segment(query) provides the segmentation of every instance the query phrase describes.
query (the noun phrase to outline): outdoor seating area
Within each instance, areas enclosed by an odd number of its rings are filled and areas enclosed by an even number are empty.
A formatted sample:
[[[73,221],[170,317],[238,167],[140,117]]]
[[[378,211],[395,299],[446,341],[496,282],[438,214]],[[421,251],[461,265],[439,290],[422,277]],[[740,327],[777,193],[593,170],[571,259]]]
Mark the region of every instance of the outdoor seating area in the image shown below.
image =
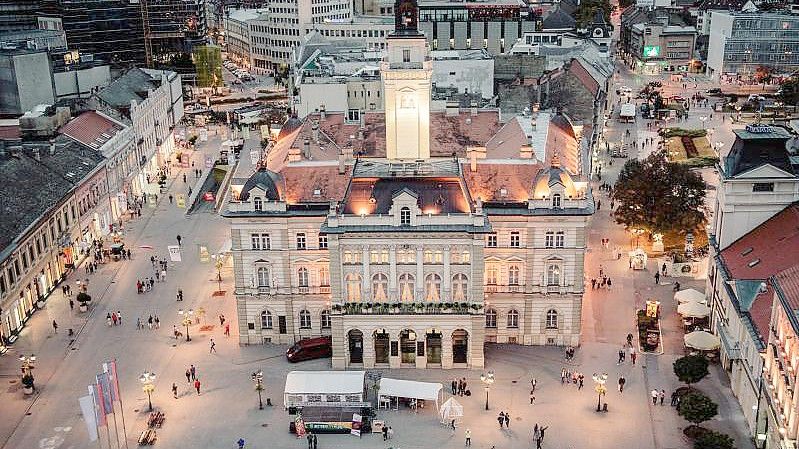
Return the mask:
[[[677,313],[682,316],[682,320],[684,331],[684,346],[686,354],[703,354],[710,360],[716,360],[718,356],[718,350],[720,346],[720,339],[709,330],[709,323],[711,308],[707,305],[706,294],[690,288],[675,292],[674,298],[678,301]]]

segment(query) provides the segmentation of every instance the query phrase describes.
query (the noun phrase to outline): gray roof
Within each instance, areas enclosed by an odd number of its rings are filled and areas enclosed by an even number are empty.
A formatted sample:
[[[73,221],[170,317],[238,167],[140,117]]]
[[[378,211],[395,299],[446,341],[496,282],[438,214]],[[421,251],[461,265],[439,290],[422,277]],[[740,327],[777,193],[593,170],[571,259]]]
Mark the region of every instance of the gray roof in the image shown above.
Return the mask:
[[[134,68],[112,81],[108,86],[96,93],[97,97],[110,106],[117,108],[129,108],[132,100],[140,102],[148,97],[148,90],[156,89],[160,85],[160,81],[155,79],[151,76],[140,69]]]
[[[0,190],[3,200],[0,206],[0,259],[5,258],[8,252],[14,249],[13,242],[23,234],[27,228],[70,195],[86,176],[93,172],[104,160],[103,156],[97,151],[65,136],[55,138],[56,148],[52,156],[49,152],[49,142],[24,144],[23,148],[12,152],[7,147],[5,156],[0,156],[0,176],[4,181]],[[40,160],[36,160],[32,148],[39,148]]]
[[[559,7],[550,13],[542,22],[542,30],[572,29],[576,29],[576,22],[574,18],[562,9]]]

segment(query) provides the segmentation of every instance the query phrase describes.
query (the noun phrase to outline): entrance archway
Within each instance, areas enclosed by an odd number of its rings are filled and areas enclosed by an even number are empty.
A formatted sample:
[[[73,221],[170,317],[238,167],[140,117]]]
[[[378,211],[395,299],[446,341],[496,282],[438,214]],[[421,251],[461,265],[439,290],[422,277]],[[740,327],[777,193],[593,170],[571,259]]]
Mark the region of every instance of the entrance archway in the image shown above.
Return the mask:
[[[405,329],[400,334],[400,341],[401,363],[415,364],[416,358],[416,346],[417,334],[412,330]]]
[[[468,363],[468,332],[462,329],[458,329],[453,332],[452,337],[453,363]]]
[[[363,363],[363,333],[357,329],[353,329],[348,332],[349,351],[351,364],[359,364]]]
[[[442,335],[440,331],[436,329],[427,332],[426,337],[427,364],[441,364],[442,342]]]
[[[373,333],[375,356],[375,363],[389,363],[390,345],[390,337],[388,333],[384,330],[377,330]]]

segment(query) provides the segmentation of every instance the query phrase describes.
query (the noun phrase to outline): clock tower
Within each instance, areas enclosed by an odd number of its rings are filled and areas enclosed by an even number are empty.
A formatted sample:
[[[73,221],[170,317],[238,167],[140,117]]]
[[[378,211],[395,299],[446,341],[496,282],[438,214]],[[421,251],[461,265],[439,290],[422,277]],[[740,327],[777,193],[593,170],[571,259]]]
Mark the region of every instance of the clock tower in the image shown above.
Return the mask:
[[[425,36],[418,31],[418,5],[416,0],[396,0],[395,5],[395,32],[387,37],[387,55],[381,65],[381,75],[384,86],[387,158],[392,159],[428,159],[430,155],[430,112],[432,65],[429,57]]]

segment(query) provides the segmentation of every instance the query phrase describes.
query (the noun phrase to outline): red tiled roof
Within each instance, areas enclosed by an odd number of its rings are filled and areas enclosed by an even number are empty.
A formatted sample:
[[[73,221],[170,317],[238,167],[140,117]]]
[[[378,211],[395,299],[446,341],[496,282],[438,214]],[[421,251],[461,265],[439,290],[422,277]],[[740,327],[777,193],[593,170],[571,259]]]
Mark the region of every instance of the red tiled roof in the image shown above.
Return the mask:
[[[339,201],[343,199],[350,179],[351,169],[348,165],[345,174],[338,174],[338,165],[333,166],[287,166],[280,171],[286,185],[286,201],[290,203],[313,202],[327,202],[331,200]],[[320,190],[320,195],[313,195],[316,189]]]
[[[762,341],[767,342],[771,318],[774,292],[769,286],[765,292],[759,294],[754,300],[750,307],[749,312],[754,325],[758,332]]]
[[[732,279],[764,280],[799,263],[799,217],[799,201],[787,207],[721,251],[720,255]]]
[[[799,311],[799,260],[797,264],[776,274],[775,279],[779,287],[782,291],[793,312]]]
[[[90,146],[94,142],[99,147],[117,133],[121,128],[118,124],[107,118],[93,111],[88,111],[75,118],[60,128],[60,133],[64,134],[82,143]],[[109,137],[102,136],[104,134]]]
[[[580,82],[584,87],[590,91],[595,99],[600,87],[596,80],[592,77],[579,61],[578,59],[574,59],[571,64],[569,68],[569,73],[573,74]]]
[[[494,164],[477,162],[477,172],[472,172],[469,164],[463,164],[462,169],[463,175],[472,198],[484,201],[496,201],[523,202],[528,200],[533,187],[534,180],[543,166],[539,164]],[[508,193],[503,197],[499,191],[504,188]]]

